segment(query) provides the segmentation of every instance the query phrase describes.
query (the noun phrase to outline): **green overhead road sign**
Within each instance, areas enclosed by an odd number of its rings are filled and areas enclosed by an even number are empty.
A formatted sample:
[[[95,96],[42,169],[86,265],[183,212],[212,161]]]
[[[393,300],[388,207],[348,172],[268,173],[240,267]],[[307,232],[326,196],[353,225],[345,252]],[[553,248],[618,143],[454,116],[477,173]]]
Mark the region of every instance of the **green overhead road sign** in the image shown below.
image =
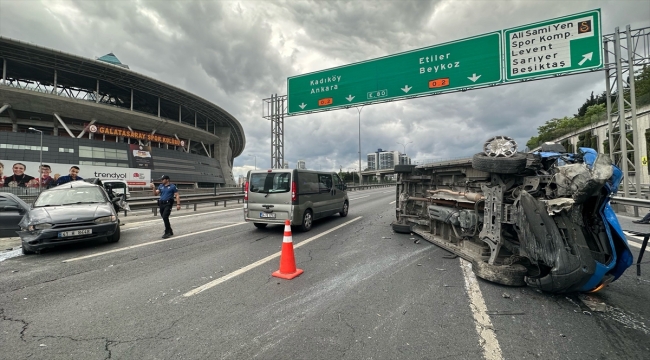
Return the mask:
[[[502,82],[501,68],[502,50],[501,31],[482,35],[366,61],[288,78],[288,113],[293,114],[349,106],[357,104],[443,92]]]
[[[600,9],[581,13],[545,21],[504,30],[505,74],[506,81],[514,81],[533,78],[555,74],[603,68],[602,49],[602,38]]]

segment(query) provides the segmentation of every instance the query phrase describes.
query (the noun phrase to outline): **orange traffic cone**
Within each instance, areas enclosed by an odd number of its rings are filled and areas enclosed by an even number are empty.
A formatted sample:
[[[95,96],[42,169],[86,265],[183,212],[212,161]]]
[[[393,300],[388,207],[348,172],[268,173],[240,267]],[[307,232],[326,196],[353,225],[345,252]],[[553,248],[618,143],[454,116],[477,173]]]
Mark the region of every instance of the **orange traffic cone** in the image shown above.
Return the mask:
[[[284,239],[283,237],[282,251],[280,259],[280,266],[278,271],[272,273],[272,276],[290,280],[298,276],[303,273],[303,269],[297,269],[294,255],[290,222],[291,221],[287,219],[285,222]]]

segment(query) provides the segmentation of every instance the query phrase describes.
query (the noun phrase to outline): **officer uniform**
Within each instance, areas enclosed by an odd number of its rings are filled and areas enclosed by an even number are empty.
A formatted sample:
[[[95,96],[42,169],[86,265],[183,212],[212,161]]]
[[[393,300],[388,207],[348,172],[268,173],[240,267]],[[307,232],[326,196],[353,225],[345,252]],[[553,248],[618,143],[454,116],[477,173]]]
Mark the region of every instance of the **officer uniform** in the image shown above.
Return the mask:
[[[165,238],[173,235],[173,231],[170,224],[169,219],[174,201],[175,195],[178,191],[176,185],[169,183],[166,185],[160,184],[157,189],[159,192],[160,197],[158,201],[159,208],[164,224],[165,228],[165,232],[163,236]],[[161,178],[169,180],[169,176],[165,175]]]

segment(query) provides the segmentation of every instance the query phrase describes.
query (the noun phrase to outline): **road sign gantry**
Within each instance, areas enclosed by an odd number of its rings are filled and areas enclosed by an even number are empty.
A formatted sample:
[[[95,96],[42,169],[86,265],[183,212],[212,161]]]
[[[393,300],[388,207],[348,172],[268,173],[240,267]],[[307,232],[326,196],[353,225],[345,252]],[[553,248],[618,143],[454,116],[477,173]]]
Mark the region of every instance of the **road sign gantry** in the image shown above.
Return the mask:
[[[501,61],[501,32],[494,32],[486,34],[366,61],[288,78],[288,113],[293,114],[349,106],[383,100],[411,97],[423,94],[439,93],[502,82]]]

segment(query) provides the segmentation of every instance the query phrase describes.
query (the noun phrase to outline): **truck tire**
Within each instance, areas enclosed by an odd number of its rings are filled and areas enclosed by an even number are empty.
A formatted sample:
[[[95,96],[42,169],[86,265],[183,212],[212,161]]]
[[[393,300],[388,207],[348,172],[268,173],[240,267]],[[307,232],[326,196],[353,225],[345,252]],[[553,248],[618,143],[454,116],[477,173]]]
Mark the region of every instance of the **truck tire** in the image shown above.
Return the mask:
[[[391,226],[394,232],[399,233],[411,233],[411,229],[410,225],[406,224],[392,223]]]
[[[394,172],[397,173],[410,173],[412,172],[416,165],[408,165],[402,164],[400,165],[395,165],[394,168]]]
[[[510,157],[490,157],[482,153],[476,153],[472,159],[472,167],[477,170],[494,173],[507,174],[514,174],[522,172],[525,168],[527,159],[527,154],[517,153]]]

